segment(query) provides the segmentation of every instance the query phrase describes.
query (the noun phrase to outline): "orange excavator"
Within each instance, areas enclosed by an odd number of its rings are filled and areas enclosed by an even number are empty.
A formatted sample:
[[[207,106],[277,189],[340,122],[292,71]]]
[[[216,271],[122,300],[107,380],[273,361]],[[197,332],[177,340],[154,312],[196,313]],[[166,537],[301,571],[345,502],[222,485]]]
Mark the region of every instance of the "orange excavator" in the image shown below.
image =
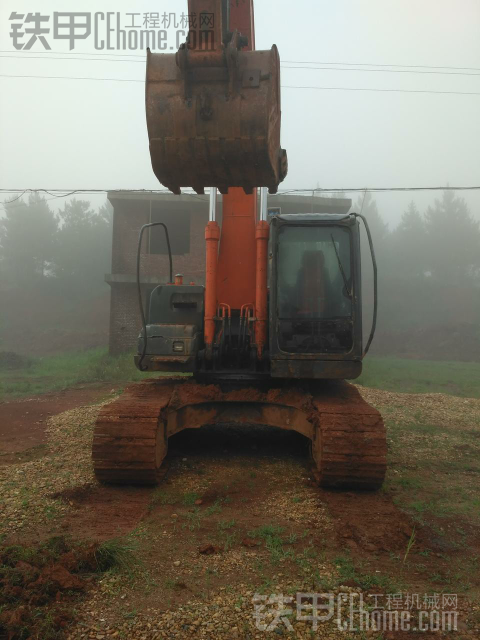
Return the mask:
[[[142,371],[179,372],[193,375],[154,378],[128,387],[121,397],[102,408],[95,427],[92,457],[96,476],[101,482],[127,484],[156,484],[161,476],[169,438],[183,429],[213,424],[257,424],[295,430],[310,439],[315,478],[324,487],[377,489],[382,484],[386,469],[386,434],[380,413],[365,402],[355,387],[344,380],[359,377],[363,359],[373,338],[376,316],[376,262],[367,221],[359,214],[320,213],[267,215],[267,190],[274,194],[287,172],[287,155],[280,145],[280,61],[276,46],[264,51],[255,51],[253,0],[188,0],[190,27],[186,43],[174,54],[147,53],[146,110],[152,167],[159,181],[177,195],[186,186],[202,194],[209,187],[209,220],[205,230],[206,258],[205,286],[184,283],[181,275],[173,276],[172,253],[168,283],[155,288],[150,296],[148,314],[144,310],[139,276],[142,236],[153,225],[162,225],[169,245],[168,228],[162,223],[151,223],[141,228],[137,256],[137,281],[142,325],[135,365]],[[360,223],[365,224],[374,272],[374,310],[372,326],[365,347],[362,338]],[[223,216],[221,229],[216,219],[217,189],[223,196]]]

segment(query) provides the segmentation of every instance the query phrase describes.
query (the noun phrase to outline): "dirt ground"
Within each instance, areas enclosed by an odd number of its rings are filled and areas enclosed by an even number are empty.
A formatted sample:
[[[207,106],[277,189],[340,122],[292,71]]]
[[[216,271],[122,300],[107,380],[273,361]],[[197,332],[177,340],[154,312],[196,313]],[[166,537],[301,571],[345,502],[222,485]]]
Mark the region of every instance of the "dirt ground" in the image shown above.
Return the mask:
[[[34,545],[56,535],[87,544],[114,541],[128,551],[128,561],[95,579],[87,580],[72,604],[72,622],[58,632],[60,637],[76,639],[233,638],[371,638],[381,640],[420,637],[480,638],[480,539],[477,516],[479,468],[467,457],[478,453],[480,401],[433,394],[418,397],[363,389],[366,399],[380,409],[387,421],[389,440],[389,470],[384,489],[376,493],[323,491],[315,487],[309,466],[308,442],[297,433],[258,428],[212,427],[179,433],[170,440],[165,479],[157,489],[114,488],[97,485],[90,467],[90,444],[99,402],[107,399],[111,386],[78,389],[0,405],[0,455],[1,513],[0,530],[4,544]],[[370,611],[408,610],[411,631],[340,630],[335,616],[326,621],[312,621],[312,594],[332,594],[333,602],[358,607],[361,597]],[[455,501],[465,500],[465,510],[453,512],[433,500],[424,461],[433,456],[454,458],[465,495],[455,492]],[[450,610],[444,598],[456,595],[457,630],[449,633],[415,630],[421,610],[434,629],[434,611]],[[465,431],[466,443],[450,442],[448,429]],[[454,471],[444,464],[437,481],[446,483]],[[274,621],[278,606],[294,609]],[[297,605],[305,620],[295,619]],[[286,600],[278,605],[278,593]],[[65,597],[58,591],[56,602]],[[420,432],[413,428],[421,420]]]
[[[113,391],[116,385],[108,384],[88,384],[80,387],[42,395],[8,402],[0,402],[0,464],[12,463],[21,460],[26,461],[42,454],[44,446],[47,440],[46,431],[47,420],[52,416],[75,407],[98,402]]]

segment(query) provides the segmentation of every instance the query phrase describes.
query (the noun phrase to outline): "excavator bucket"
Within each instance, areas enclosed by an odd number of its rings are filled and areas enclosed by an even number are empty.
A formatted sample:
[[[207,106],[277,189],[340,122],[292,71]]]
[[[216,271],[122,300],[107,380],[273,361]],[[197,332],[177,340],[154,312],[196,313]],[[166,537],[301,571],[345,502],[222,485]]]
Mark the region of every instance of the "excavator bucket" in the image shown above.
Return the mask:
[[[280,62],[276,46],[264,51],[243,51],[246,41],[236,30],[225,37],[220,26],[208,40],[201,30],[190,32],[189,42],[183,45],[176,54],[156,54],[148,51],[146,78],[146,113],[152,165],[155,174],[162,184],[177,195],[182,187],[191,187],[198,193],[204,193],[204,187],[217,187],[221,193],[227,193],[229,187],[243,187],[246,193],[251,193],[255,187],[265,186],[274,194],[287,172],[286,151],[280,148]]]

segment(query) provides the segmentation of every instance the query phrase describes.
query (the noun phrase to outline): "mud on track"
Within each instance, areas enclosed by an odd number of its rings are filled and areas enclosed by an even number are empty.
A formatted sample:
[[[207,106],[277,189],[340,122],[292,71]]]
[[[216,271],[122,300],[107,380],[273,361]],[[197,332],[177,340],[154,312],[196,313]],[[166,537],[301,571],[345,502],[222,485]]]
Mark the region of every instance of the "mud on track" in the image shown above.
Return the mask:
[[[92,585],[78,609],[77,621],[64,632],[71,639],[107,636],[130,638],[235,638],[277,637],[255,630],[252,597],[256,592],[270,593],[323,592],[353,592],[390,594],[404,592],[425,594],[460,593],[459,638],[480,638],[480,617],[478,611],[478,577],[472,560],[480,555],[478,531],[469,518],[429,517],[420,522],[413,511],[406,512],[399,499],[402,495],[394,481],[408,463],[396,440],[395,429],[390,433],[391,467],[385,490],[374,494],[321,491],[314,485],[308,462],[308,441],[296,433],[259,428],[213,427],[179,433],[170,440],[167,475],[158,489],[105,488],[95,483],[90,464],[90,443],[97,407],[76,408],[49,419],[43,458],[14,462],[0,468],[2,487],[2,525],[6,543],[21,539],[30,544],[59,533],[89,542],[121,537],[135,544],[136,567],[129,573],[111,573]],[[400,420],[410,420],[404,400],[374,392],[376,405],[402,414]],[[316,638],[349,638],[331,623],[319,627]],[[295,637],[310,638],[311,623],[294,623]],[[410,638],[419,634],[389,632],[372,638]],[[439,398],[421,399],[428,411],[438,411]],[[403,557],[415,526],[415,542],[405,562]],[[457,400],[442,396],[443,410],[451,404],[457,412]],[[467,425],[468,406],[463,404],[462,427]],[[441,634],[423,632],[422,638],[440,638]],[[451,571],[458,566],[467,571]]]

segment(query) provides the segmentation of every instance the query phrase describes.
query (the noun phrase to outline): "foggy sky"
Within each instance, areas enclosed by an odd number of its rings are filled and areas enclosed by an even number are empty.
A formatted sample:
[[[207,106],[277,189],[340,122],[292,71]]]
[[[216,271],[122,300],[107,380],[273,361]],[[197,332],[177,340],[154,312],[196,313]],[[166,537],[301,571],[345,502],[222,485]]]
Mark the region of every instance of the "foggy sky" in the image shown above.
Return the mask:
[[[329,188],[458,185],[480,185],[480,95],[458,95],[286,89],[282,89],[282,143],[289,155],[289,175],[280,188]],[[5,78],[0,77],[0,186],[4,188],[39,188],[160,189],[151,169],[145,120],[143,83]],[[283,61],[300,61],[467,67],[478,68],[464,73],[480,74],[480,2],[476,0],[299,0],[295,2],[255,0],[256,49],[277,45]],[[66,2],[1,0],[0,13],[0,50],[10,51],[19,58],[0,57],[0,74],[144,79],[145,68],[143,62],[28,59],[26,53],[13,51],[9,18],[11,11],[49,13],[66,10]],[[282,68],[282,85],[474,92],[480,93],[480,75],[449,75],[290,69]],[[85,0],[67,3],[69,11],[160,12],[186,12],[187,2],[167,1]],[[392,227],[412,198],[423,212],[436,194],[375,194],[379,210]],[[476,218],[480,218],[480,192],[462,193]],[[92,37],[76,44],[75,52],[95,52]],[[69,52],[68,43],[49,37],[53,52]],[[83,196],[97,206],[105,196]],[[38,41],[28,55],[45,50]]]

